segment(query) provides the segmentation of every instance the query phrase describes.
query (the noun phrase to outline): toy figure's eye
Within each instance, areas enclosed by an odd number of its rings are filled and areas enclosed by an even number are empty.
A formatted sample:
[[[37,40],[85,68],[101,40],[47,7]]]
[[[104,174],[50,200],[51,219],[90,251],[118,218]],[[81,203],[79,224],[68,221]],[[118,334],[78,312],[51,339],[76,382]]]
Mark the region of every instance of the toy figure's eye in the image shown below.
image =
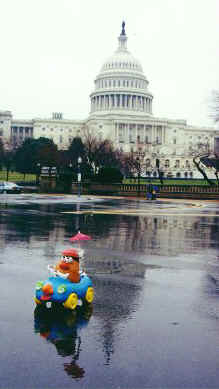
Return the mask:
[[[36,284],[36,290],[38,290],[42,289],[43,286],[43,282],[42,281],[38,281]]]
[[[60,294],[66,292],[67,289],[65,285],[60,285],[57,290],[59,294],[60,292]]]

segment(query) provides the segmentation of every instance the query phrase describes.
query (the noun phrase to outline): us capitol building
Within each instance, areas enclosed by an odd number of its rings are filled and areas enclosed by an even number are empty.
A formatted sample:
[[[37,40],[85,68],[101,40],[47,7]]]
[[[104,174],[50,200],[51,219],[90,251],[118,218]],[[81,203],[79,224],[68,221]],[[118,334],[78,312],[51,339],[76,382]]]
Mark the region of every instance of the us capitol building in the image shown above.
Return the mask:
[[[79,136],[83,139],[84,134],[88,131],[98,138],[111,140],[115,147],[125,152],[133,152],[141,161],[142,176],[156,176],[157,172],[155,165],[156,158],[160,160],[160,167],[165,176],[196,178],[201,177],[191,159],[198,153],[207,153],[214,150],[218,135],[214,128],[188,126],[186,120],[171,120],[164,118],[158,118],[153,115],[153,95],[149,88],[149,82],[143,71],[141,64],[127,49],[127,36],[125,30],[125,24],[123,21],[121,33],[118,39],[118,47],[114,54],[107,59],[102,66],[94,82],[94,90],[90,95],[90,115],[84,120],[65,120],[61,113],[54,113],[50,119],[15,120],[10,111],[0,111],[0,137],[7,149],[17,148],[27,137],[35,138],[48,137],[57,144],[59,149],[67,149],[75,136]]]

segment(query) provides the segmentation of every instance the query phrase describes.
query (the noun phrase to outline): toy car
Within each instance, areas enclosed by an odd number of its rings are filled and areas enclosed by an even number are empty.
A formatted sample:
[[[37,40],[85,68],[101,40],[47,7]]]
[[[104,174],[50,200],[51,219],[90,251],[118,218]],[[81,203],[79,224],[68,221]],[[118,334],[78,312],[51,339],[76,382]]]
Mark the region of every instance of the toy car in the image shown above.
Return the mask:
[[[80,272],[80,280],[78,283],[74,283],[69,280],[55,275],[51,277],[44,281],[38,281],[36,284],[36,288],[35,301],[38,306],[42,304],[49,308],[53,303],[57,304],[61,304],[68,309],[73,310],[79,305],[92,303],[94,295],[93,285],[91,279],[84,272]]]

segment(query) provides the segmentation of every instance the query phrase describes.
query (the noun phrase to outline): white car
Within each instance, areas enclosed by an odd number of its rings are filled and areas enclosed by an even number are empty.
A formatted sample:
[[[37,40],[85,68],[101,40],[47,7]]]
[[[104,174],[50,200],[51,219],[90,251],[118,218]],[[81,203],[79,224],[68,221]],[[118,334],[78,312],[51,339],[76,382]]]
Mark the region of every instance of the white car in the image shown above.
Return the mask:
[[[16,184],[16,183],[4,181],[1,181],[0,184],[0,193],[21,193],[21,187]]]

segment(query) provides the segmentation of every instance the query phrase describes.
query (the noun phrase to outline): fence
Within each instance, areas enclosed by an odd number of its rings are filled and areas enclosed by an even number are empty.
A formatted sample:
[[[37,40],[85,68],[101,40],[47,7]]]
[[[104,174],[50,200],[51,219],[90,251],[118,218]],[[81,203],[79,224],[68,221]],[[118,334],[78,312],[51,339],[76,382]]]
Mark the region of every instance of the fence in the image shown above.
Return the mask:
[[[203,199],[219,199],[219,186],[185,185],[164,185],[159,187],[159,191],[157,196],[163,198],[180,198]],[[104,185],[95,183],[82,183],[81,188],[81,193],[84,194],[109,195],[114,196],[133,196],[146,197],[147,185],[143,184],[108,184]],[[72,189],[73,193],[77,193],[77,183],[73,183]]]

